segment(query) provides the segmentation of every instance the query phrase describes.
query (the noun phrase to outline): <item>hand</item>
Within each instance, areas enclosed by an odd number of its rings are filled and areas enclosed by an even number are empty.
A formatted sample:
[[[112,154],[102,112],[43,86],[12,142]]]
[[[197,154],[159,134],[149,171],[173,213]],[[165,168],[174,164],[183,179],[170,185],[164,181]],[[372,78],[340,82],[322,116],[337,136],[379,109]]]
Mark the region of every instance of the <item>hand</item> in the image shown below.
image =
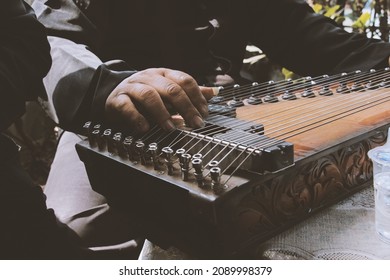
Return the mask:
[[[123,122],[129,125],[138,132],[143,133],[149,130],[150,126],[149,120],[157,123],[160,127],[167,131],[176,129],[167,107],[171,107],[183,117],[187,125],[195,128],[204,127],[203,118],[208,116],[208,111],[207,100],[214,96],[215,89],[206,87],[199,87],[194,79],[189,75],[183,72],[179,71],[162,68],[154,68],[141,71],[136,73],[122,81],[112,92],[107,99],[105,106],[106,116],[110,121]]]

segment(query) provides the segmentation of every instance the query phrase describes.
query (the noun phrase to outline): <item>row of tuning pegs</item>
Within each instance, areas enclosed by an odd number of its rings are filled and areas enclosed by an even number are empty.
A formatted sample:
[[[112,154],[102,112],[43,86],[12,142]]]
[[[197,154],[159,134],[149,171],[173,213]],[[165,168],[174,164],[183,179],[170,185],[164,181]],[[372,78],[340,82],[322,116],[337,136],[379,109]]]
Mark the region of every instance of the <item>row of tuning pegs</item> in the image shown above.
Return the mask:
[[[159,144],[155,142],[146,143],[143,141],[132,136],[126,136],[121,132],[115,132],[109,128],[104,128],[99,124],[94,124],[89,121],[84,124],[83,128],[84,132],[87,136],[90,147],[98,150],[101,152],[107,152],[111,155],[117,155],[123,160],[127,160],[136,164],[140,164],[146,166],[152,166],[154,170],[161,171],[166,170],[168,175],[174,175],[176,169],[180,170],[181,177],[183,181],[188,181],[192,178],[196,181],[198,186],[202,188],[209,186],[215,191],[221,189],[220,183],[222,172],[217,161],[212,161],[207,164],[209,178],[208,182],[206,179],[202,154],[189,154],[182,148],[174,150],[171,146],[159,147]]]
[[[220,104],[224,103],[235,108],[243,106],[246,104],[255,105],[263,103],[275,103],[280,100],[275,93],[282,93],[279,97],[283,100],[296,100],[298,94],[304,98],[314,98],[316,94],[324,96],[330,96],[334,94],[331,85],[335,84],[335,93],[345,94],[358,91],[371,90],[379,88],[390,88],[390,77],[386,77],[390,74],[390,68],[386,68],[380,72],[372,68],[367,74],[359,70],[352,73],[342,73],[336,76],[323,75],[315,78],[308,76],[301,79],[299,83],[291,79],[286,80],[282,82],[269,81],[266,85],[253,82],[250,88],[246,87],[241,90],[241,86],[237,84],[232,87],[224,97],[223,91],[226,90],[222,87],[219,88],[220,95],[212,98],[209,102],[213,104]],[[318,88],[317,92],[313,91],[316,86]]]

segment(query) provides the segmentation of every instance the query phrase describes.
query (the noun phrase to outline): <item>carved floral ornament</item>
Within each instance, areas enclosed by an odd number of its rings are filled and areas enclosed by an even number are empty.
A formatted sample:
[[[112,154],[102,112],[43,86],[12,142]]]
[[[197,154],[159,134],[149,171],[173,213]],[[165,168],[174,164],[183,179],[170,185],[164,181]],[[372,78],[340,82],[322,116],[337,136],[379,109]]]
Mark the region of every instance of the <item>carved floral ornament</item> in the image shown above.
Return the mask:
[[[360,189],[364,183],[372,179],[372,164],[367,155],[368,150],[385,143],[386,131],[381,131],[374,136],[349,147],[343,148],[320,159],[308,163],[285,174],[258,185],[240,201],[233,221],[238,227],[241,234],[252,236],[256,235],[261,236],[266,234],[275,229],[302,219],[312,211],[331,204]]]

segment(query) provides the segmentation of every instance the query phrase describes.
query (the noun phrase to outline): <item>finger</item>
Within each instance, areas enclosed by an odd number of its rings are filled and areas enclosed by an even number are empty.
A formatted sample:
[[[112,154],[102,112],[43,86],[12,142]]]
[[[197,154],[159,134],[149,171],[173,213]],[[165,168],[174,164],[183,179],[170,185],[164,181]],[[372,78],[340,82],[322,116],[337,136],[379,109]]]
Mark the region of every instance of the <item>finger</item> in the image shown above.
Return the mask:
[[[141,83],[147,86],[152,86],[166,103],[170,103],[175,111],[182,115],[188,125],[196,128],[205,126],[201,115],[206,117],[208,113],[207,103],[194,79],[189,75],[182,72],[161,68],[156,69],[149,69],[136,73],[127,79],[127,84],[137,83]],[[171,79],[163,76],[170,72],[175,72],[177,76],[174,77],[177,81]],[[178,83],[180,83],[187,89],[188,93]],[[192,95],[192,101],[190,98]]]
[[[199,88],[195,83],[195,90],[200,97],[201,95],[201,102],[205,102],[206,106],[206,109],[202,108],[202,112],[201,114],[191,101],[188,95],[180,85],[174,81],[162,75],[164,70],[158,69],[153,69],[149,71],[147,70],[142,73],[143,74],[138,74],[137,77],[131,77],[132,80],[136,78],[138,82],[142,82],[145,86],[148,85],[152,86],[165,102],[170,104],[174,110],[178,112],[185,120],[186,124],[192,127],[196,128],[203,127],[204,123],[202,118],[202,114],[206,116],[208,112],[207,107],[207,103],[205,99],[200,92]]]
[[[203,95],[198,85],[194,79],[189,75],[183,72],[174,70],[166,69],[162,69],[164,77],[165,77],[179,85],[184,92],[188,97],[193,106],[194,106],[201,115],[201,116],[206,117],[208,114],[207,100]],[[175,91],[173,87],[172,92],[175,96]]]
[[[204,108],[203,104],[195,104],[191,100],[186,91],[179,85],[175,82],[171,80],[164,77],[160,77],[159,81],[157,80],[156,88],[161,95],[163,99],[171,105],[185,120],[186,124],[194,128],[204,127],[202,116],[207,116],[207,109]],[[200,94],[200,89],[197,89],[199,92]]]
[[[141,106],[144,112],[144,114],[151,118],[162,128],[168,132],[176,128],[171,120],[171,116],[165,106],[157,90],[150,86],[140,83],[128,83],[123,86],[122,91],[132,100]]]
[[[210,100],[212,98],[219,95],[219,87],[211,87],[199,86],[201,92],[206,99],[206,100]],[[165,105],[167,109],[170,113],[171,115],[177,113],[169,103],[165,103]]]
[[[130,98],[126,93],[121,92],[119,93],[114,93],[109,96],[106,102],[106,106],[105,106],[107,118],[112,121],[118,123],[123,123],[130,126],[130,127],[138,132],[144,133],[149,130],[150,126],[148,122],[144,116],[139,112],[133,103]]]

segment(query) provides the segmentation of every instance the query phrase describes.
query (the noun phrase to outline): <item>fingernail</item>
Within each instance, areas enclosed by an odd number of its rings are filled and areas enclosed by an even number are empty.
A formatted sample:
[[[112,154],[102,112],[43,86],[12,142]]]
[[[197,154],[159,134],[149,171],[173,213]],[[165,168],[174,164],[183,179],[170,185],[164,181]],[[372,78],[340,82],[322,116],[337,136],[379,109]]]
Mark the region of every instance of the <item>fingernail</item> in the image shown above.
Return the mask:
[[[206,106],[202,106],[200,109],[200,112],[203,117],[207,117],[209,112],[208,109],[208,105],[204,105]]]
[[[219,94],[220,87],[212,87],[213,95],[216,96]]]
[[[192,127],[195,128],[201,128],[205,126],[205,124],[202,118],[197,115],[195,115],[192,120]]]
[[[169,119],[167,120],[161,124],[161,127],[166,131],[171,131],[176,129],[176,127],[173,122]]]
[[[144,133],[148,131],[149,129],[149,125],[146,121],[142,120],[139,120],[137,124],[137,128],[136,128],[138,132]]]

